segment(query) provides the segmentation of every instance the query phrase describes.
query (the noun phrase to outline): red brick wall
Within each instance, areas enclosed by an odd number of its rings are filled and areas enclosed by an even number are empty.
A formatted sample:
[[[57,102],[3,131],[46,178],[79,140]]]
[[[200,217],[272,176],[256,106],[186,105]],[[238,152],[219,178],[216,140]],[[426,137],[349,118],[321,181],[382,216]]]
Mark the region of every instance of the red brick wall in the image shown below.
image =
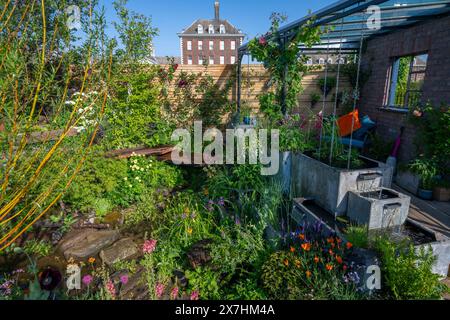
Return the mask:
[[[425,52],[429,55],[423,90],[423,102],[429,100],[437,106],[442,102],[450,104],[450,17],[437,18],[427,22],[380,37],[375,38],[367,42],[367,48],[363,56],[363,69],[371,69],[371,77],[362,90],[360,110],[363,114],[368,114],[378,125],[377,133],[388,140],[396,138],[402,125],[406,128],[403,138],[403,144],[400,151],[400,160],[405,162],[415,157],[415,149],[414,141],[415,129],[409,122],[406,114],[380,109],[384,106],[389,90],[389,74],[392,63],[395,57]]]
[[[231,60],[231,56],[234,56],[237,62],[238,56],[238,49],[241,43],[241,37],[226,37],[222,38],[216,37],[203,37],[199,38],[186,36],[187,37],[182,37],[183,44],[183,50],[182,54],[183,58],[183,64],[188,64],[188,56],[192,56],[193,60],[193,65],[197,65],[199,56],[203,55],[204,59],[208,61],[210,56],[214,56],[215,64],[220,65],[220,56],[225,56],[225,64],[230,64]],[[214,50],[212,51],[209,50],[209,41],[214,41]],[[203,50],[199,51],[198,48],[198,41],[203,41]],[[192,50],[187,50],[187,42],[192,40]],[[225,41],[225,50],[220,50],[220,41]],[[231,50],[231,41],[235,41],[235,50]]]

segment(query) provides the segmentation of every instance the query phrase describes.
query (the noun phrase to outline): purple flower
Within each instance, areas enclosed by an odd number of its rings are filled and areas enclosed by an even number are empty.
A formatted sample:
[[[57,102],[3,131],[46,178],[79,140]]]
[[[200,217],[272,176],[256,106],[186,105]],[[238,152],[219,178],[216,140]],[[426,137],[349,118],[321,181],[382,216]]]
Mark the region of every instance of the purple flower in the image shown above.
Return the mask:
[[[83,285],[84,283],[87,287],[88,286],[92,283],[93,279],[93,276],[89,275],[85,275],[82,279]]]
[[[128,283],[129,279],[128,275],[122,275],[120,278],[120,282],[124,285],[126,285]]]
[[[14,270],[13,272],[14,276],[16,274],[24,273],[25,272],[24,269],[16,269],[18,270]]]
[[[224,198],[222,197],[221,197],[218,202],[219,206],[222,206],[222,208],[225,204]]]

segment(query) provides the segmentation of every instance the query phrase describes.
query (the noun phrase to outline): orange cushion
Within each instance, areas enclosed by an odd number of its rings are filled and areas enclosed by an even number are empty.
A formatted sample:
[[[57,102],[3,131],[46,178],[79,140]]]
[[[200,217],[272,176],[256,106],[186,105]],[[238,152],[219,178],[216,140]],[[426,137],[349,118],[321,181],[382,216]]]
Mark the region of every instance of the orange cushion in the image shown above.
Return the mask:
[[[350,113],[342,117],[337,120],[337,124],[339,129],[339,133],[341,137],[345,137],[349,135],[353,132],[359,130],[361,127],[361,123],[359,118],[359,114],[358,110],[355,111]]]

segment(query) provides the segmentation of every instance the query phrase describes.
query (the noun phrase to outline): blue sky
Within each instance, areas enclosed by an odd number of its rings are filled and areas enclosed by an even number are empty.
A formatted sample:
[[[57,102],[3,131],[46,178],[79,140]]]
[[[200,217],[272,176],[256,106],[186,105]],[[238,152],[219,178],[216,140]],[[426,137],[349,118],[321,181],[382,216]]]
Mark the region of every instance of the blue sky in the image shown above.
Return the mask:
[[[152,17],[154,26],[159,28],[159,35],[155,40],[156,55],[161,56],[179,56],[179,39],[177,35],[182,29],[187,27],[195,20],[199,18],[212,18],[214,15],[214,0],[129,0],[127,7],[132,10]],[[270,26],[269,17],[272,12],[279,12],[288,15],[290,22],[306,15],[309,9],[314,11],[319,9],[336,1],[337,0],[221,0],[221,18],[227,19],[251,38],[259,34],[266,32]],[[116,20],[116,18],[112,4],[112,0],[100,0],[100,5],[104,5],[106,10],[107,18],[109,22]],[[114,30],[111,25],[108,30],[109,34],[114,35]]]

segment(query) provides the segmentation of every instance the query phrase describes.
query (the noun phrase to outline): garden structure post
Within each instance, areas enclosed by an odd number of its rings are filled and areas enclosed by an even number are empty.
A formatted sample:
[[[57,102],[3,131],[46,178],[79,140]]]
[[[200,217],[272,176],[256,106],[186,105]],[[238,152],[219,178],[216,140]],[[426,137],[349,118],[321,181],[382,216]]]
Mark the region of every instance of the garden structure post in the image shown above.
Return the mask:
[[[242,62],[244,54],[243,52],[239,52],[238,58],[237,71],[237,113],[240,114],[241,106],[241,96],[242,72]]]

